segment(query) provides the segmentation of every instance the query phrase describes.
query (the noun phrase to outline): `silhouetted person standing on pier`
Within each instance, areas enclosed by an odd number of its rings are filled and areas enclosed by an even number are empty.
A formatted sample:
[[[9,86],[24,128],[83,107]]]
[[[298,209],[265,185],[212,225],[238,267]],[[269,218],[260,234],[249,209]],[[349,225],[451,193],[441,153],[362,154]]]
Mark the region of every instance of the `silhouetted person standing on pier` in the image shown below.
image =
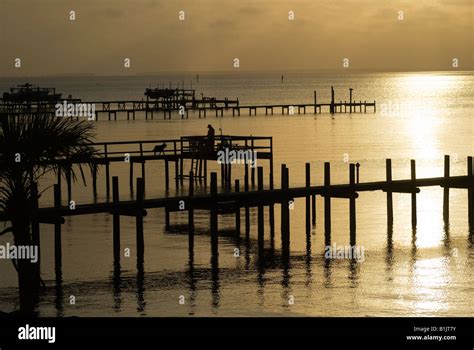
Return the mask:
[[[209,125],[208,123],[207,144],[208,150],[212,152],[214,150],[215,134],[215,130],[210,123]]]

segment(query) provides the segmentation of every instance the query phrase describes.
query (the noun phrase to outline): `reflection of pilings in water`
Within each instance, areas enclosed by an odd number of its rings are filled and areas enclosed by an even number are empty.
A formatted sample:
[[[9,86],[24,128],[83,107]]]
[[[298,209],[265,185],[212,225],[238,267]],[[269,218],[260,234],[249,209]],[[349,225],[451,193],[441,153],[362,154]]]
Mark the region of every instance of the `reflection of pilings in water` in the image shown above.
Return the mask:
[[[387,237],[386,256],[385,260],[386,264],[386,271],[390,273],[392,272],[393,268],[394,259],[393,252],[393,226],[388,226],[387,229]]]
[[[417,261],[417,255],[418,251],[417,244],[417,230],[416,228],[412,228],[412,232],[411,249],[410,266],[410,270],[413,274],[415,266],[415,265]]]
[[[220,299],[220,287],[219,274],[218,257],[214,255],[211,259],[211,272],[212,282],[211,291],[212,301],[211,305],[216,312],[219,307]]]
[[[349,261],[349,276],[348,276],[350,283],[351,287],[353,288],[357,287],[359,279],[359,274],[360,266],[357,260],[357,257],[352,257]]]
[[[332,263],[332,259],[324,257],[323,255],[324,263],[324,276],[325,280],[324,281],[324,285],[326,288],[332,286],[332,269],[331,267]]]
[[[190,314],[194,316],[196,304],[195,302],[197,294],[197,280],[195,275],[194,260],[194,251],[190,249],[189,252],[188,273],[187,272],[188,277],[190,296]]]
[[[121,268],[120,263],[116,262],[118,263],[114,263],[113,270],[113,295],[114,303],[113,307],[114,311],[119,312],[121,309],[122,300],[121,287]]]
[[[307,287],[311,286],[313,277],[312,270],[312,264],[311,247],[311,243],[310,243],[306,245],[305,268],[305,275],[306,277],[305,282],[305,286]]]
[[[145,279],[144,266],[143,261],[141,262],[137,262],[137,278],[136,276],[137,289],[136,293],[137,299],[137,311],[142,312],[146,311],[145,310],[146,302],[144,297],[145,287]]]
[[[283,260],[282,263],[283,263],[282,270],[282,278],[281,282],[282,290],[282,297],[283,305],[285,308],[289,308],[294,302],[294,296],[292,295],[291,282],[290,265],[288,261]]]
[[[62,282],[60,282],[55,284],[55,303],[56,313],[56,317],[63,317],[64,315],[64,307],[63,303],[64,293],[63,289]]]
[[[445,222],[443,227],[444,229],[444,235],[443,244],[445,255],[450,257],[452,252],[451,251],[451,246],[450,227],[449,222]]]
[[[264,306],[264,297],[265,277],[265,260],[261,258],[260,259],[260,254],[257,263],[257,282],[258,286],[257,293],[259,300],[259,306]]]

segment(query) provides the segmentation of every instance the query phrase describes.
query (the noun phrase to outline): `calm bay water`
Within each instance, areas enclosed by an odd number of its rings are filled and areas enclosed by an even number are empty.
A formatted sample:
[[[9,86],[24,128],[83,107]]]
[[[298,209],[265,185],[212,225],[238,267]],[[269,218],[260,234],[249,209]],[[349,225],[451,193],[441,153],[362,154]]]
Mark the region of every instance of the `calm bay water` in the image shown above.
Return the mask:
[[[410,217],[410,195],[394,194],[394,231],[389,231],[386,224],[385,193],[361,193],[357,202],[357,244],[365,249],[365,261],[333,260],[326,262],[324,258],[323,201],[317,198],[317,224],[311,237],[311,252],[307,251],[305,236],[304,200],[297,200],[291,214],[291,263],[285,267],[280,261],[279,207],[275,211],[276,232],[275,257],[267,257],[265,267],[257,264],[256,229],[256,211],[251,211],[251,245],[240,244],[241,257],[234,257],[235,240],[230,236],[234,227],[234,216],[220,216],[219,271],[211,269],[208,213],[196,212],[197,233],[192,267],[188,253],[186,229],[177,227],[172,234],[164,231],[164,210],[149,210],[145,222],[145,252],[144,273],[137,273],[135,257],[135,218],[122,217],[122,248],[131,248],[131,258],[122,258],[120,275],[114,274],[112,260],[112,219],[106,214],[67,218],[63,230],[63,288],[58,292],[54,287],[53,227],[42,225],[42,274],[48,288],[43,295],[39,309],[41,316],[139,316],[226,315],[409,316],[473,316],[474,307],[470,301],[474,291],[474,249],[469,240],[467,217],[467,195],[465,190],[451,190],[449,226],[442,220],[442,188],[423,188],[418,196],[418,223],[416,232],[412,231]],[[332,181],[337,184],[348,181],[348,164],[343,161],[345,153],[351,162],[360,162],[360,182],[382,180],[385,176],[385,158],[392,158],[394,179],[409,178],[410,172],[409,159],[417,159],[417,177],[442,176],[444,153],[452,156],[451,174],[458,175],[466,174],[466,156],[474,154],[474,74],[465,72],[453,73],[349,74],[286,73],[283,85],[278,74],[257,75],[253,74],[201,75],[199,85],[193,80],[193,87],[209,96],[239,98],[242,104],[265,103],[300,103],[313,101],[313,90],[318,90],[318,101],[329,102],[331,84],[336,88],[336,100],[348,100],[348,88],[354,88],[354,100],[377,100],[377,113],[357,114],[282,116],[232,117],[199,119],[191,113],[189,120],[145,120],[141,115],[134,121],[126,121],[126,115],[119,115],[117,121],[100,121],[96,123],[97,141],[104,141],[172,138],[187,135],[205,135],[208,122],[229,135],[273,136],[275,164],[275,183],[280,184],[280,163],[286,163],[290,170],[290,186],[302,185],[304,181],[304,162],[311,162],[313,184],[321,184],[323,163],[330,160]],[[142,99],[145,87],[184,81],[188,88],[194,76],[169,76],[41,78],[27,79],[31,83],[56,88],[65,95],[91,100]],[[0,261],[0,311],[10,311],[17,308],[16,274],[9,261]],[[349,245],[348,200],[333,199],[332,244]],[[164,163],[151,161],[147,166],[147,197],[164,196]],[[121,198],[130,198],[127,164],[113,164],[110,174],[120,176]],[[88,188],[76,183],[72,198],[79,204],[93,201],[89,178]],[[52,179],[41,184],[45,190],[41,205],[51,204]],[[26,80],[0,79],[0,92]],[[172,223],[186,225],[186,213],[172,213]],[[99,176],[98,201],[105,200],[104,179]],[[236,166],[232,176],[243,179],[243,168]],[[76,296],[76,305],[69,305],[70,294]],[[268,239],[269,226],[266,219],[265,234]],[[1,245],[12,237],[0,237]],[[185,296],[184,306],[179,303],[179,296]],[[295,304],[287,303],[292,296]],[[169,195],[176,194],[172,186]]]

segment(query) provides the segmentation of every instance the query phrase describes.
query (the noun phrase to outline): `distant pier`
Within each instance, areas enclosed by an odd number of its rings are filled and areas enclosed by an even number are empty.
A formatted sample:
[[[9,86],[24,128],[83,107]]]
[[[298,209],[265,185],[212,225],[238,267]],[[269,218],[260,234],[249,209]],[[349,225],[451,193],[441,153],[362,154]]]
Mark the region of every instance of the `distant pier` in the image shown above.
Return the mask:
[[[117,115],[122,114],[128,120],[136,120],[136,114],[140,112],[144,114],[145,120],[158,118],[171,119],[173,114],[182,119],[188,119],[190,112],[197,114],[199,118],[206,118],[209,114],[219,118],[229,114],[234,117],[244,115],[252,116],[261,115],[273,115],[277,113],[284,115],[319,114],[326,112],[333,114],[340,113],[367,113],[368,110],[376,114],[376,101],[358,101],[352,100],[352,89],[350,89],[350,99],[336,101],[333,88],[331,86],[331,101],[323,103],[318,102],[317,91],[313,92],[314,98],[312,103],[270,104],[259,104],[253,105],[241,104],[239,99],[232,100],[227,98],[219,99],[206,97],[196,98],[194,90],[177,89],[171,90],[159,90],[162,95],[170,91],[175,93],[169,97],[157,97],[151,100],[148,94],[146,100],[90,101],[83,101],[78,99],[60,100],[70,103],[95,104],[95,120],[118,120]],[[30,103],[0,101],[0,110],[14,115],[37,114],[55,114],[55,103],[48,101],[41,101]],[[72,118],[81,118],[78,116],[72,116]]]

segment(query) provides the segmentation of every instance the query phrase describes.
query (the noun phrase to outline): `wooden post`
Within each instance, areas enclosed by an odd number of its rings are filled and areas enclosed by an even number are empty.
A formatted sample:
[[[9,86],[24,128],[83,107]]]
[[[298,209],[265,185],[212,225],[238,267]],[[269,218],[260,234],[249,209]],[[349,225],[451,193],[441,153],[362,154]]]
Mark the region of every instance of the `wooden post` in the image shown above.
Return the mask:
[[[62,254],[61,231],[61,223],[57,222],[54,225],[55,259],[55,263],[56,281],[59,282],[62,280],[62,271],[61,273],[62,265]],[[54,206],[59,216],[59,212],[61,205],[61,191],[59,185],[55,184],[54,187]]]
[[[270,190],[274,190],[273,166],[273,139],[271,136],[270,141],[270,161],[269,168],[270,166],[269,173],[269,186]],[[270,240],[273,247],[274,243],[274,206],[273,201],[269,206],[269,216],[270,236]],[[273,112],[273,107],[272,110]]]
[[[351,196],[349,200],[350,218],[350,245],[355,247],[356,243],[356,201],[355,194],[357,194],[353,191],[355,190],[351,191]],[[350,172],[349,181],[351,187],[355,187],[355,164],[350,164],[349,167]]]
[[[281,232],[282,252],[282,256],[284,260],[288,260],[290,255],[289,251],[290,241],[290,223],[289,202],[289,198],[287,195],[283,195],[281,205]],[[289,186],[289,173],[288,169],[285,164],[282,164],[281,169],[282,174],[281,177],[281,187],[283,191],[288,190]]]
[[[263,253],[264,245],[264,206],[259,204],[258,209],[258,245],[259,257],[261,257]],[[263,167],[259,166],[261,167],[258,167],[258,192],[263,191]]]
[[[130,189],[133,191],[134,172],[133,168],[133,161],[134,160],[130,159],[129,177],[129,181]]]
[[[449,188],[450,166],[450,156],[445,154],[444,159],[444,177],[446,181],[446,183],[443,189],[443,218],[445,222],[449,222]]]
[[[113,211],[113,247],[114,263],[118,263],[120,260],[120,225],[119,202],[119,180],[117,175],[112,178],[112,187]]]
[[[250,210],[248,206],[246,206],[245,209],[245,230],[246,240],[250,239],[249,238],[250,226]],[[249,191],[249,177],[248,166],[247,161],[245,165],[244,185],[244,191],[247,192]]]
[[[474,192],[472,188],[468,188],[468,213],[470,232],[474,231]],[[467,175],[471,177],[471,182],[474,182],[472,177],[474,173],[473,164],[473,158],[474,157],[471,156],[467,157]]]
[[[188,236],[189,248],[191,252],[194,245],[194,211],[192,205],[189,203],[187,203],[188,209],[188,222],[189,238]],[[193,171],[190,171],[189,176],[189,196],[191,199],[194,195],[194,176]]]
[[[335,103],[334,98],[335,100],[334,89],[332,85],[331,88],[331,96],[330,109],[330,113],[333,114],[335,113]]]
[[[225,183],[226,175],[226,168],[225,163],[221,163],[220,169],[221,175],[221,187],[225,188],[226,186],[225,187],[226,181]]]
[[[169,188],[169,163],[167,159],[165,159],[165,187],[167,191]]]
[[[251,181],[252,187],[255,187],[255,167],[251,167]],[[254,140],[252,136],[251,143],[251,149],[253,153],[254,151]]]
[[[177,190],[179,187],[179,162],[177,158],[175,161],[175,184]]]
[[[143,178],[137,178],[137,182],[136,185],[137,189],[136,206],[136,234],[137,256],[137,261],[143,261],[144,249],[144,243],[143,220],[144,189],[145,187]]]
[[[215,203],[212,203],[211,212],[210,224],[211,230],[211,250],[213,258],[218,256],[218,224],[217,201],[217,173],[213,172],[211,174],[211,181],[210,185],[211,189],[211,195],[214,199]]]
[[[107,199],[109,198],[110,194],[110,173],[108,155],[107,148],[107,144],[104,144],[104,148],[105,164],[106,172],[105,170],[106,182],[106,195]]]
[[[61,167],[58,167],[57,170],[57,183],[60,193],[61,193],[62,174]]]
[[[314,114],[318,113],[317,112],[317,92],[318,91],[314,90]]]
[[[306,195],[306,235],[307,239],[309,239],[311,232],[311,219],[310,215],[311,207],[311,196],[309,192],[311,175],[310,174],[310,163],[306,163],[305,166],[305,175]]]
[[[32,240],[32,244],[37,247],[38,255],[36,264],[34,266],[34,274],[35,284],[39,286],[40,282],[40,275],[41,253],[40,226],[38,218],[39,200],[38,189],[38,185],[36,181],[31,184],[32,216],[31,224]]]
[[[330,163],[325,161],[324,166],[324,184],[326,192],[324,196],[324,201],[325,207],[324,205],[325,225],[325,235],[326,245],[329,245],[331,233],[331,198],[329,193],[330,185]]]
[[[67,191],[67,196],[69,204],[72,198],[72,173],[71,175],[72,169],[71,171],[72,164],[70,163],[68,163],[68,165],[66,173]]]
[[[312,197],[312,225],[315,226],[316,224],[316,194],[313,194]]]
[[[139,145],[140,149],[141,166],[141,170],[142,176],[141,176],[143,180],[143,184],[145,187],[145,178],[146,180],[145,173],[145,162],[143,149],[143,145],[140,141]]]
[[[97,163],[93,163],[92,166],[92,181],[93,193],[94,199],[97,195]]]
[[[387,196],[387,222],[388,226],[392,226],[393,224],[393,195],[391,190],[392,174],[392,160],[390,159],[386,159],[386,172],[387,192],[386,190]]]
[[[237,207],[235,212],[235,216],[236,224],[235,222],[236,238],[239,239],[240,237],[240,231],[241,221],[240,212],[240,208],[237,204]],[[236,193],[240,192],[240,184],[238,179],[236,179],[235,182],[235,191]]]
[[[412,222],[412,227],[415,228],[417,224],[417,219],[416,198],[416,165],[415,160],[412,159],[410,162],[411,166],[411,179],[413,183],[413,191],[411,195],[411,202]]]

